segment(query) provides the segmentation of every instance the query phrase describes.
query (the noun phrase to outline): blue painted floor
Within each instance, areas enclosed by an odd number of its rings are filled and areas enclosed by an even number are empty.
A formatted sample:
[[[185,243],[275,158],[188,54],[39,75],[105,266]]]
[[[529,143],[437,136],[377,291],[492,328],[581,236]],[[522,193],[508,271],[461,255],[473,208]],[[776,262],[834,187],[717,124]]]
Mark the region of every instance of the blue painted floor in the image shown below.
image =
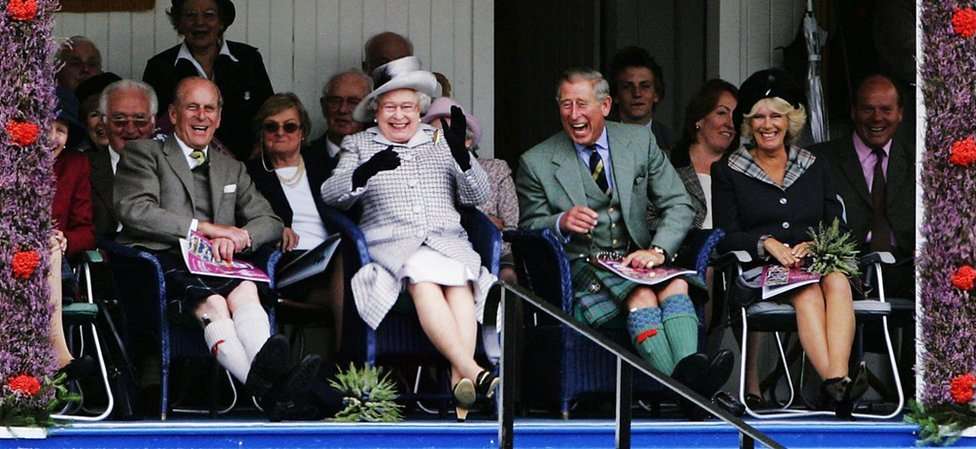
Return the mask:
[[[0,439],[0,447],[33,448],[362,448],[493,448],[498,446],[497,423],[490,421],[462,423],[427,421],[393,424],[271,423],[255,421],[186,421],[79,424],[53,429],[45,439]],[[914,427],[897,421],[869,422],[798,421],[748,421],[787,448],[915,448]],[[614,448],[614,422],[607,420],[557,420],[523,419],[516,422],[514,444],[518,448]],[[634,423],[632,448],[738,448],[738,435],[732,427],[720,422],[686,422],[655,420],[641,420]],[[955,446],[976,447],[976,439],[963,439]]]

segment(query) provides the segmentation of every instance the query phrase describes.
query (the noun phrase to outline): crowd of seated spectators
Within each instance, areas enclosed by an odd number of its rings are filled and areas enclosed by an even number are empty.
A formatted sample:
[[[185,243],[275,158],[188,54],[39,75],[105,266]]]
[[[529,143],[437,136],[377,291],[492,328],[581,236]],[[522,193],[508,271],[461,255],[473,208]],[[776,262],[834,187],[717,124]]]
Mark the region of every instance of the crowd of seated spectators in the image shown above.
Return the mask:
[[[549,229],[561,238],[571,264],[576,317],[598,328],[618,317],[624,320],[635,351],[658,369],[708,397],[716,395],[731,374],[734,357],[728,350],[700,346],[694,297],[711,301],[711,272],[702,280],[679,278],[651,287],[633,283],[589,262],[598,255],[617,254],[624,264],[638,269],[687,262],[686,234],[692,229],[724,229],[719,251],[746,250],[759,262],[795,266],[810,253],[806,228],[838,218],[864,249],[893,251],[900,257],[911,256],[913,213],[884,202],[884,194],[915,197],[902,172],[913,169],[914,151],[892,137],[901,120],[901,99],[891,80],[878,74],[861,83],[853,110],[854,134],[809,150],[793,144],[806,121],[804,99],[795,82],[779,69],[757,72],[739,88],[719,78],[705,82],[688,104],[677,141],[653,113],[665,89],[660,66],[642,48],[628,47],[614,56],[607,79],[595,69],[567,69],[556,86],[562,131],[523,153],[515,177],[505,160],[478,158],[484,130],[476,117],[448,95],[448,79],[422,68],[408,39],[393,32],[379,33],[366,43],[362,68],[335,73],[323,87],[320,100],[326,131],[313,140],[310,115],[295,93],[275,93],[258,49],[223,38],[236,16],[231,0],[173,0],[167,14],[183,42],[150,58],[141,82],[102,72],[101,57],[93,42],[76,35],[59,49],[59,115],[49,131],[58,183],[53,208],[51,286],[56,318],[78,254],[109,240],[148,251],[159,259],[170,291],[196,319],[216,360],[255,396],[272,419],[302,417],[293,400],[313,390],[322,360],[314,354],[293,361],[288,339],[274,333],[267,311],[276,295],[327,307],[333,317],[330,354],[341,348],[343,304],[353,304],[364,323],[375,329],[398,300],[411,300],[425,334],[450,365],[450,389],[461,420],[480,398],[491,398],[499,381],[494,370],[474,359],[477,332],[490,286],[497,281],[518,282],[510,247],[503,246],[498,276],[484,268],[461,226],[459,207],[476,205],[500,230]],[[324,224],[327,207],[350,213],[365,236],[372,262],[346,276],[340,255],[301,289],[275,293],[260,283],[195,275],[186,270],[176,242],[196,232],[212,240],[217,258],[254,260],[265,247],[280,250],[283,264],[321,245],[333,231]],[[822,382],[823,405],[846,417],[865,388],[863,363],[848,371],[854,331],[851,280],[835,272],[817,284],[773,298],[796,307],[799,341]],[[92,374],[91,360],[73,360],[57,318],[50,329],[58,366],[74,379]],[[762,406],[754,359],[750,358],[747,385],[753,408]],[[715,318],[705,306],[705,329]],[[348,277],[353,298],[343,298]],[[223,197],[210,190],[224,185]]]

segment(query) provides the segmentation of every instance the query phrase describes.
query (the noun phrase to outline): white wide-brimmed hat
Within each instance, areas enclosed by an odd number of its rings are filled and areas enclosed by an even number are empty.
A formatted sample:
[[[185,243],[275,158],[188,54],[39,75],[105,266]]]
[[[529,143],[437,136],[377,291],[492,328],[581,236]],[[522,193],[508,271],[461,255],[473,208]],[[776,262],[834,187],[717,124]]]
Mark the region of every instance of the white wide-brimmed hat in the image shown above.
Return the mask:
[[[375,88],[356,107],[353,112],[353,119],[359,122],[368,123],[373,117],[373,113],[367,109],[371,100],[389,92],[400,89],[411,89],[428,95],[433,98],[439,94],[440,87],[435,77],[431,72],[420,70],[420,60],[414,56],[408,56],[390,62],[376,68],[372,74]]]

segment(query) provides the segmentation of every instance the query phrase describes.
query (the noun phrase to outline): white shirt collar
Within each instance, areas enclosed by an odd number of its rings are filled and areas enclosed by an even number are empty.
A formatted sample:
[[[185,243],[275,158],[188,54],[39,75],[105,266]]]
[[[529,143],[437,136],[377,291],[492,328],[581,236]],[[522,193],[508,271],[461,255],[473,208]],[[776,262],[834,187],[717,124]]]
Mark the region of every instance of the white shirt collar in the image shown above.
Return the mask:
[[[108,145],[108,149],[110,158],[110,162],[113,174],[117,173],[117,166],[120,160],[120,154],[113,149],[111,145]]]
[[[180,59],[186,59],[194,66],[200,76],[204,78],[209,78],[204,70],[197,60],[191,54],[185,42],[183,42],[180,47],[176,60],[174,62],[174,66],[178,63]],[[226,40],[223,40],[219,53],[219,55],[225,55],[235,62],[240,62],[230,51]]]
[[[187,145],[174,133],[173,136],[184,155],[187,162],[188,166],[191,170],[199,165],[197,161],[189,156],[195,150]],[[205,156],[209,154],[208,153],[209,145],[202,150]]]
[[[337,145],[330,140],[326,136],[327,151],[330,158],[334,158],[341,150],[341,146]]]

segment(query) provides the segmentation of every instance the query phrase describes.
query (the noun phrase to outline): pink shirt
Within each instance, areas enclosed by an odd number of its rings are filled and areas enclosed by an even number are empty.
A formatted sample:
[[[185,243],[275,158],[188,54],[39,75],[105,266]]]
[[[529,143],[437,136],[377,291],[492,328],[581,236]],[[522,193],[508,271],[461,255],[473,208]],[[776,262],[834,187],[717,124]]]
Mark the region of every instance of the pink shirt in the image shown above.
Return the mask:
[[[862,170],[869,194],[872,187],[874,173],[874,169],[877,157],[873,154],[872,149],[865,144],[858,134],[854,132],[853,137],[853,142]],[[882,170],[887,178],[887,170],[890,157],[891,140],[889,140],[882,148],[886,155],[883,161]]]

